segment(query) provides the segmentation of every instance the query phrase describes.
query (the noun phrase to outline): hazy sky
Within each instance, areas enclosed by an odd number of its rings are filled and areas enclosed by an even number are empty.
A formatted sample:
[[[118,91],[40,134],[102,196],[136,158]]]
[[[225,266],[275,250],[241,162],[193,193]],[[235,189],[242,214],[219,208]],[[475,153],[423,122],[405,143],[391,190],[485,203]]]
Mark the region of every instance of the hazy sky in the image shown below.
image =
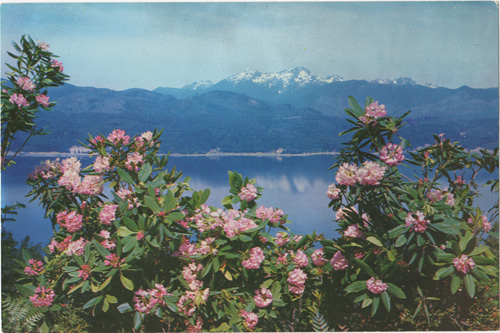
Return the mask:
[[[465,85],[478,88],[498,87],[498,7],[493,1],[473,2],[334,2],[279,3],[275,2],[229,3],[102,3],[1,4],[2,74],[6,72],[6,50],[12,50],[11,41],[17,41],[24,34],[29,34],[33,39],[44,41],[51,45],[50,50],[59,56],[73,85],[103,87],[119,90],[130,88],[180,87],[197,80],[217,81],[246,69],[264,72],[275,72],[303,65],[321,77],[336,74],[348,79],[365,79],[411,77],[419,83],[431,82],[446,87],[455,88]]]

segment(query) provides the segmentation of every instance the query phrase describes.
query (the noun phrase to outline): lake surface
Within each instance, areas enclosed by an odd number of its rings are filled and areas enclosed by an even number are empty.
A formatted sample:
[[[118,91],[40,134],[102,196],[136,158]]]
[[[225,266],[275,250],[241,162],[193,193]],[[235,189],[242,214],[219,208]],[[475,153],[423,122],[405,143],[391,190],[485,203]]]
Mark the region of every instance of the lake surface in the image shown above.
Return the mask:
[[[174,166],[186,176],[191,177],[191,187],[196,190],[211,188],[211,195],[207,203],[212,206],[221,207],[221,199],[229,194],[228,171],[237,171],[245,177],[256,178],[258,186],[264,187],[263,196],[259,199],[258,204],[282,209],[292,223],[286,225],[295,233],[310,233],[315,230],[329,238],[338,236],[336,223],[332,221],[335,215],[328,207],[329,200],[325,194],[329,185],[334,182],[335,172],[327,170],[333,163],[331,155],[286,157],[279,159],[271,157],[243,157],[239,156],[209,157],[170,157],[167,168],[170,169]],[[12,232],[16,239],[21,240],[28,234],[33,242],[47,244],[52,234],[50,221],[43,219],[44,212],[37,202],[28,203],[29,199],[25,197],[30,189],[25,183],[28,174],[42,161],[48,159],[41,157],[19,157],[16,165],[2,172],[1,206],[10,205],[17,201],[28,206],[24,209],[20,209],[15,222],[8,222],[3,226]],[[482,209],[489,208],[497,200],[497,194],[492,194],[484,188],[484,195],[478,203]],[[487,173],[477,178],[480,184],[493,177]],[[81,158],[83,168],[94,161],[89,158]],[[410,175],[411,171],[404,173]]]

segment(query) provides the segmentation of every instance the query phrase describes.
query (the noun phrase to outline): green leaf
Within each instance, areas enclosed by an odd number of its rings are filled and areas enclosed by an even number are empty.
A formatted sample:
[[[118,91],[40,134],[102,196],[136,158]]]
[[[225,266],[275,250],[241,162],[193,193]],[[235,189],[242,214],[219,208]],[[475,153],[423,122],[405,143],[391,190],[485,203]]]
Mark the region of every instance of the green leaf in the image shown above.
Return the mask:
[[[118,236],[122,237],[126,237],[132,234],[133,232],[126,227],[125,226],[121,226],[118,230],[117,232]]]
[[[149,208],[156,214],[158,214],[161,210],[156,198],[153,198],[147,195],[144,198],[144,206],[148,207]]]
[[[122,274],[120,276],[121,283],[122,281],[123,286],[129,290],[133,291],[134,290],[134,286],[133,281],[127,278]]]
[[[90,300],[86,303],[83,305],[83,309],[85,309],[96,305],[100,303],[103,298],[102,294],[101,296],[98,296]]]
[[[473,235],[469,229],[464,236],[461,239],[459,243],[459,248],[460,246],[461,251],[464,251],[467,246],[467,245],[471,239],[472,239]]]
[[[138,177],[140,182],[145,182],[151,174],[152,172],[152,167],[149,163],[145,163],[141,168],[138,174]]]
[[[453,275],[451,281],[450,287],[452,294],[455,294],[457,291],[460,285],[460,281],[461,281],[460,277],[456,275]]]
[[[175,221],[183,219],[185,216],[185,214],[181,212],[176,212],[174,211],[167,215],[167,219],[170,220]]]
[[[470,297],[473,298],[475,293],[475,284],[473,276],[470,274],[466,274],[464,277],[464,281],[465,287]]]
[[[366,281],[357,281],[355,282],[354,282],[345,288],[346,293],[356,292],[364,290],[368,289],[367,288]]]
[[[351,258],[350,260],[363,270],[369,275],[371,276],[375,276],[376,275],[370,266],[363,261],[359,259],[355,258]]]
[[[370,236],[366,238],[366,240],[376,245],[376,246],[383,247],[383,245],[380,240],[373,236]]]
[[[450,263],[456,257],[454,254],[441,252],[437,252],[436,254],[436,258],[440,261]]]
[[[387,291],[383,291],[381,295],[382,302],[384,305],[388,313],[389,312],[391,307],[389,293],[388,295]]]
[[[387,282],[388,287],[387,291],[392,295],[397,298],[402,299],[406,299],[406,296],[402,289],[395,285],[391,283]]]
[[[496,264],[496,260],[492,258],[487,258],[483,256],[477,256],[472,258],[475,263],[481,265],[492,265]]]
[[[121,180],[122,180],[129,184],[133,184],[135,183],[133,180],[133,179],[130,174],[121,168],[119,167],[117,167],[117,172]]]
[[[373,317],[376,313],[378,309],[380,302],[380,298],[378,297],[374,297],[373,299],[371,315]]]
[[[15,284],[16,289],[23,295],[27,297],[32,296],[35,292],[35,287],[31,285],[23,285]]]
[[[433,278],[434,280],[438,280],[445,277],[449,276],[450,274],[454,272],[454,268],[451,264],[450,266],[446,266],[441,268],[437,271],[436,272]]]
[[[353,96],[349,96],[348,99],[348,103],[356,114],[357,116],[358,117],[364,114],[364,110],[360,107],[356,100]]]
[[[142,317],[140,312],[136,312],[134,316],[134,329],[138,331],[142,324]]]
[[[124,303],[120,305],[117,308],[120,313],[125,313],[133,311],[133,308],[128,304],[130,303]]]
[[[370,298],[365,298],[363,301],[361,306],[363,307],[361,308],[365,308],[371,304],[372,304],[373,300]]]
[[[407,240],[406,236],[403,234],[401,235],[397,238],[397,239],[395,243],[395,247],[399,247],[405,245]]]
[[[133,220],[128,217],[123,217],[122,220],[127,227],[132,231],[137,232],[139,230],[137,224]]]

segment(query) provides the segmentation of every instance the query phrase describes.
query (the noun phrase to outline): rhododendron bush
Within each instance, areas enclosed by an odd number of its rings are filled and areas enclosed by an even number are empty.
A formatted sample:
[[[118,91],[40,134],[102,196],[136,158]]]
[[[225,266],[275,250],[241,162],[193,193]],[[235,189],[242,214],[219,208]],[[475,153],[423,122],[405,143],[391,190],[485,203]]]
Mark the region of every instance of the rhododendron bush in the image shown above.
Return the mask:
[[[75,158],[45,162],[30,175],[28,182],[33,188],[29,195],[39,200],[55,230],[43,263],[25,255],[24,276],[17,285],[19,291],[46,313],[45,328],[51,327],[53,314],[71,305],[81,307],[100,324],[99,329],[122,328],[126,330],[169,331],[231,330],[256,331],[310,331],[326,320],[324,329],[349,326],[356,313],[376,319],[390,314],[396,317],[407,308],[417,317],[423,308],[428,317],[429,308],[422,299],[438,302],[444,294],[474,297],[477,287],[498,276],[498,260],[484,241],[497,227],[495,210],[483,211],[473,205],[478,194],[475,178],[482,168],[491,173],[498,170],[498,151],[471,153],[442,136],[435,136],[436,144],[417,150],[410,150],[408,141],[397,136],[406,117],[391,117],[383,106],[368,98],[363,109],[351,96],[346,112],[353,127],[342,134],[352,135],[333,165],[335,182],[326,189],[340,237],[329,240],[318,234],[297,235],[289,232],[287,215],[279,208],[259,206],[257,202],[263,192],[254,179],[245,178],[236,172],[229,172],[229,195],[222,200],[223,209],[206,205],[211,190],[194,190],[175,168],[167,169],[168,156],[158,156],[161,131],[147,132],[132,137],[121,130],[89,138],[86,145],[95,161],[86,167]],[[499,188],[497,180],[491,182],[492,188]]]

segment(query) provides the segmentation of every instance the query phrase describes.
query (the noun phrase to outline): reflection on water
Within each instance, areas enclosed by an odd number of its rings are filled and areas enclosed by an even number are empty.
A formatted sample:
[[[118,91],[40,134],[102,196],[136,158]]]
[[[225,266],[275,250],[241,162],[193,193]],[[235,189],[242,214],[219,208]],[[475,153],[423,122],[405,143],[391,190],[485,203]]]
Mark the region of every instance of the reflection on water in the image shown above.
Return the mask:
[[[332,164],[331,156],[309,156],[305,157],[288,157],[280,160],[266,157],[220,157],[216,158],[198,157],[170,157],[168,168],[175,166],[178,171],[182,171],[184,176],[191,177],[191,187],[196,190],[211,188],[211,195],[208,201],[209,205],[220,207],[222,198],[229,194],[228,171],[236,171],[249,178],[256,178],[258,186],[264,187],[263,197],[259,199],[258,204],[282,209],[293,224],[286,225],[295,233],[310,233],[315,230],[330,238],[338,236],[333,212],[328,208],[329,199],[325,195],[328,185],[334,181],[334,171],[326,171]],[[34,202],[28,204],[28,200],[25,196],[30,189],[24,182],[27,175],[45,158],[35,157],[23,157],[18,159],[17,165],[2,172],[2,207],[17,202],[26,203],[28,208],[20,210],[14,223],[10,222],[6,224],[6,228],[12,231],[17,240],[29,235],[34,242],[47,243],[52,232],[50,222],[43,219],[44,211]],[[497,196],[485,190],[485,195],[478,203],[483,208],[488,208],[496,201]],[[492,176],[486,174],[477,180],[482,184]],[[82,166],[86,166],[93,162],[88,158],[82,158]]]

